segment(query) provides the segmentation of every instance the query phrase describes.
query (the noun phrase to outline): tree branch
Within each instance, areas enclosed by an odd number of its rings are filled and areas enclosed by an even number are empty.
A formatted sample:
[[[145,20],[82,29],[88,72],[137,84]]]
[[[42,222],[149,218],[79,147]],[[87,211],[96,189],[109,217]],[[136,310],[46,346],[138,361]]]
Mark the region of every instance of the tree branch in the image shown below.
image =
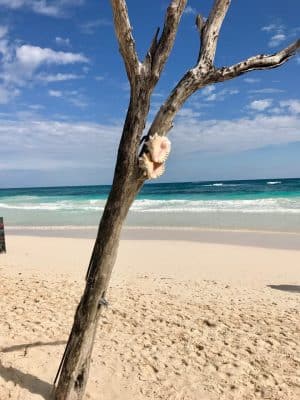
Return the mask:
[[[114,22],[115,31],[119,45],[119,49],[121,54],[124,61],[127,74],[131,86],[134,86],[136,78],[140,71],[140,64],[137,53],[135,47],[135,42],[132,34],[132,30],[128,14],[127,6],[125,0],[111,0]]]
[[[230,5],[231,0],[215,0],[213,7],[207,20],[203,28],[201,36],[201,52],[199,58],[198,65],[199,67],[208,66],[208,68],[213,65],[214,60],[215,56],[218,38],[219,34],[222,24],[227,12]]]
[[[228,80],[250,71],[255,70],[275,68],[288,61],[300,48],[300,40],[298,40],[279,52],[272,55],[257,55],[232,66],[218,69],[212,68],[208,71],[204,73],[197,67],[192,69],[187,72],[173,90],[156,115],[147,135],[152,135],[156,132],[161,135],[165,134],[172,128],[175,115],[190,96],[198,90],[210,84],[216,83]]]
[[[257,55],[249,58],[243,61],[229,67],[225,67],[215,70],[216,78],[215,83],[225,81],[246,73],[250,71],[257,70],[269,69],[278,67],[288,61],[300,48],[300,39],[299,39],[282,50],[274,54],[270,55]]]
[[[197,64],[199,63],[202,49],[203,37],[203,33],[206,21],[204,17],[200,14],[199,13],[196,17],[196,19],[195,24],[199,33],[200,39],[200,48],[198,57]]]
[[[194,69],[192,69],[187,72],[174,88],[169,96],[165,102],[160,108],[155,117],[148,132],[147,136],[155,135],[153,133],[158,133],[160,135],[166,135],[173,126],[173,120],[176,114],[187,99],[189,97],[197,90],[198,86],[197,76]]]
[[[173,47],[179,23],[187,2],[187,0],[172,0],[166,12],[163,30],[160,38],[157,42],[158,35],[158,31],[156,34],[149,50],[147,54],[146,58],[144,62],[145,67],[149,68],[151,77],[154,78],[154,84],[157,82]]]

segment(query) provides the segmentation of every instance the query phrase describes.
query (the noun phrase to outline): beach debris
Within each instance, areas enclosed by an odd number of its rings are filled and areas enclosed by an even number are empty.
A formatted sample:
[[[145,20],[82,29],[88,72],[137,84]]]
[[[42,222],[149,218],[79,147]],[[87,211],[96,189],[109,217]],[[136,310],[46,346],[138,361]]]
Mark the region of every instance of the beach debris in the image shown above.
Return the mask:
[[[146,150],[139,159],[139,164],[141,168],[144,172],[144,176],[145,176],[149,179],[156,179],[164,173],[165,169],[165,162],[170,154],[171,148],[171,142],[167,137],[158,135],[158,133],[153,134],[155,135],[150,136],[148,140],[145,142]]]

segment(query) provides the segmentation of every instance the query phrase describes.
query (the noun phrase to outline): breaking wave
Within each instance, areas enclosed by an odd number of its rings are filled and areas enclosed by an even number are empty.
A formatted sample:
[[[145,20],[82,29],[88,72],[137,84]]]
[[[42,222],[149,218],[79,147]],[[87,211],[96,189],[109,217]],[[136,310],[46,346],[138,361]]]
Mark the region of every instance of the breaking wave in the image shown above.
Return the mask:
[[[280,198],[250,199],[212,200],[198,200],[176,199],[139,199],[134,202],[130,210],[137,213],[148,213],[153,212],[158,213],[162,212],[166,213],[187,212],[229,212],[252,213],[291,213],[300,214],[300,197],[295,197],[291,198]],[[72,200],[42,201],[40,197],[39,201],[31,201],[23,198],[17,202],[0,202],[0,209],[13,210],[54,212],[54,211],[70,213],[81,212],[96,212],[103,211],[105,204],[105,200]]]

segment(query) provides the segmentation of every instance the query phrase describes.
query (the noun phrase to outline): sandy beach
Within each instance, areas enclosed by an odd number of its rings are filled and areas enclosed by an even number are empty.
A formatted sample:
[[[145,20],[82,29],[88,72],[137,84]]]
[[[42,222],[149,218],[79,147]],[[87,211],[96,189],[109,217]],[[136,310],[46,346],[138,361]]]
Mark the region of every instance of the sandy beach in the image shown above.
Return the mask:
[[[131,399],[208,399],[250,399],[296,400],[300,398],[300,252],[297,248],[299,236],[260,236],[247,237],[241,232],[237,240],[222,241],[216,233],[206,240],[189,240],[185,235],[154,240],[140,232],[143,240],[131,236],[121,241],[119,254],[108,296],[109,306],[101,318],[94,349],[89,382],[85,398],[94,400]],[[27,400],[50,399],[51,386],[60,361],[84,283],[84,276],[93,244],[92,238],[48,237],[29,236],[7,235],[7,254],[0,255],[0,399]],[[275,245],[280,241],[282,246]]]

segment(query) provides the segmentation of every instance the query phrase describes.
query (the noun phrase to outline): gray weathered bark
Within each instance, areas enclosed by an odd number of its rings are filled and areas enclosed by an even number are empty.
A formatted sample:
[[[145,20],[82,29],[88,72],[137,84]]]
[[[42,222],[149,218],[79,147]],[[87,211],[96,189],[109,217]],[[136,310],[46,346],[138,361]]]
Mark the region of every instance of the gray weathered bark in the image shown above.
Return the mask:
[[[84,293],[77,308],[72,329],[60,367],[57,374],[58,384],[54,391],[54,400],[81,400],[84,394],[89,372],[90,361],[97,325],[102,309],[106,303],[105,296],[117,254],[121,229],[130,207],[145,180],[142,172],[139,168],[138,157],[141,140],[149,110],[151,94],[160,76],[174,44],[179,22],[188,0],[172,0],[167,10],[162,35],[157,29],[144,61],[140,62],[136,51],[125,0],[111,0],[116,34],[131,88],[131,97],[119,147],[113,183],[101,220],[88,271]],[[231,0],[216,0],[207,21],[199,14],[195,22],[200,34],[201,44],[196,65],[184,74],[156,115],[146,136],[152,135],[156,132],[160,135],[166,135],[173,126],[174,117],[187,99],[196,91],[210,84],[228,80],[252,70],[274,68],[286,62],[300,48],[300,39],[274,55],[260,55],[250,58],[235,65],[218,69],[214,65],[217,43],[220,30]]]

